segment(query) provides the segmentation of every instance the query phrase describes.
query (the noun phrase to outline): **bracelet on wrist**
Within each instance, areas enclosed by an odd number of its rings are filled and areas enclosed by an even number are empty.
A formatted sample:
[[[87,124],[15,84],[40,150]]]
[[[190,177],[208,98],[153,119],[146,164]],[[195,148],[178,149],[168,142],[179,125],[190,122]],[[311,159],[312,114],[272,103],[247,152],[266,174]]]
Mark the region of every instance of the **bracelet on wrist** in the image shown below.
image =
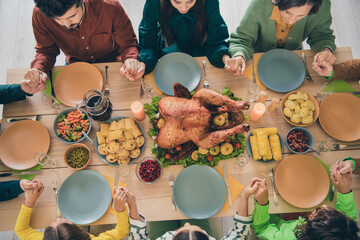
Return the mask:
[[[331,79],[334,75],[334,70],[333,68],[332,73],[329,77],[323,76],[327,79]]]
[[[349,160],[353,162],[354,166],[353,172],[354,172],[356,168],[356,164],[354,159],[352,157],[348,157],[342,160],[344,161]]]

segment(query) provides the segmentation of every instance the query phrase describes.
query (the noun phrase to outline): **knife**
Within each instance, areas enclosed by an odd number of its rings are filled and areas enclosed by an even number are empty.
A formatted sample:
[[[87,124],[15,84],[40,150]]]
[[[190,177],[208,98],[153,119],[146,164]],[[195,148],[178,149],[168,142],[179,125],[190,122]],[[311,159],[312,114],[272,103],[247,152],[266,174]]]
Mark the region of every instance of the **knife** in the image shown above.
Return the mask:
[[[141,83],[140,90],[140,99],[142,99],[144,95],[144,90],[142,86],[142,85]],[[144,80],[144,76],[142,76],[142,83]]]
[[[227,172],[227,168],[225,163],[223,164],[223,168],[224,178],[228,194],[228,199],[230,207],[231,209],[232,207],[232,200],[230,191],[228,177]]]
[[[119,164],[116,169],[115,177],[114,186],[116,189],[118,186],[119,172]],[[114,201],[112,198],[112,201],[111,208],[114,209]]]
[[[203,84],[204,88],[209,88],[209,84],[207,80],[206,71],[206,60],[204,59],[203,58],[202,63],[204,75],[204,82]]]
[[[26,172],[12,173],[14,172],[2,173],[1,172],[0,177],[14,176],[25,175],[40,174],[42,174],[42,171],[24,171]]]
[[[313,81],[309,73],[306,62],[306,57],[305,52],[303,52],[301,53],[302,57],[305,67],[306,73],[305,77],[307,81],[308,80],[309,82],[313,82]]]
[[[51,69],[49,72],[49,76],[51,87],[51,95],[56,98],[56,97],[53,84],[52,71]]]
[[[257,84],[256,83],[256,76],[255,72],[254,59],[254,55],[251,59],[252,71],[253,79],[253,83]]]
[[[7,122],[9,122],[9,123],[23,120],[32,120],[37,121],[39,119],[39,115],[34,115],[36,116],[32,116],[21,118],[9,118],[8,117]]]

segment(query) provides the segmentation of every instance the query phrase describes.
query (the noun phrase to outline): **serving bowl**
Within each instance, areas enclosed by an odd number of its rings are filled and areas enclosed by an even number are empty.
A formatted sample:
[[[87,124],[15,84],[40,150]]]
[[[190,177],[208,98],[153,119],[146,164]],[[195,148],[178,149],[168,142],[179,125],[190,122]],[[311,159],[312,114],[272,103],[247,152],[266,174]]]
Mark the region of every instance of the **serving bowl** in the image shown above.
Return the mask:
[[[83,133],[80,138],[76,140],[72,141],[70,141],[61,136],[61,134],[62,133],[58,132],[58,123],[62,122],[58,120],[61,120],[65,114],[66,117],[71,111],[74,111],[78,109],[75,107],[69,107],[60,112],[55,119],[53,125],[53,129],[56,137],[63,142],[71,144],[81,142],[85,137]],[[86,120],[89,119],[88,124],[89,122],[88,130],[85,132],[88,134],[90,133],[91,127],[91,120],[88,114],[85,110],[81,109],[80,108],[80,112],[84,114],[85,114],[85,118],[82,120]],[[82,133],[80,129],[75,131],[78,133]],[[69,125],[70,127],[73,125]]]
[[[162,174],[162,165],[160,161],[155,158],[151,156],[147,156],[138,161],[136,168],[136,175],[140,181],[147,184],[151,184],[154,183],[159,180]]]
[[[319,104],[316,100],[312,95],[308,93],[303,91],[296,90],[288,93],[283,97],[280,105],[281,113],[284,119],[289,123],[294,126],[300,127],[304,127],[312,125],[316,121],[319,116],[320,108],[319,109]],[[303,92],[308,96],[308,100],[309,100],[313,103],[314,107],[313,115],[313,119],[310,123],[304,124],[300,122],[301,123],[295,123],[291,121],[289,117],[285,116],[284,112],[285,104],[286,100],[288,100],[289,96],[293,94],[297,94],[299,92]]]
[[[64,154],[64,161],[65,163],[68,167],[77,171],[85,168],[89,165],[91,158],[91,152],[89,148],[84,144],[80,143],[76,143],[71,145],[67,148],[67,149]]]
[[[286,135],[286,137],[285,141],[286,145],[291,152],[297,154],[301,154],[309,152],[311,149],[309,148],[312,147],[313,147],[313,137],[311,133],[306,129],[302,127],[295,127],[291,129],[290,129]],[[300,135],[302,134],[304,139],[306,138],[308,139],[308,143],[307,143],[310,147],[307,147],[305,151],[299,151],[295,150],[290,147],[289,138],[291,138],[292,132],[294,131],[296,135],[298,132],[302,132]]]

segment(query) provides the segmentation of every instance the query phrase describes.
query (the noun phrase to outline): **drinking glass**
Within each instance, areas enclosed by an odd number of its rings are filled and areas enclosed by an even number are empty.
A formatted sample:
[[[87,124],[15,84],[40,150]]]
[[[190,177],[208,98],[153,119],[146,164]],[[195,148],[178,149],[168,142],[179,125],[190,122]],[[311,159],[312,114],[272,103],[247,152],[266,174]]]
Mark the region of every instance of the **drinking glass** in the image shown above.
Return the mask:
[[[43,95],[42,98],[42,102],[48,106],[49,106],[54,109],[58,111],[59,112],[63,110],[64,108],[64,106],[60,103],[58,101],[55,97],[47,95]]]
[[[144,77],[141,82],[141,86],[145,93],[151,98],[153,97],[154,92],[153,87],[153,83],[150,77]]]
[[[249,101],[255,101],[256,98],[259,93],[260,93],[261,89],[259,85],[255,83],[251,82],[248,88],[248,92],[246,100]]]
[[[122,163],[120,164],[119,165],[119,175],[125,177],[129,175],[130,171],[130,166],[128,164]]]
[[[249,160],[249,156],[247,152],[245,150],[244,153],[243,153],[238,156],[234,158],[234,166],[238,168],[242,168],[243,167],[247,164]]]
[[[56,159],[52,158],[47,154],[42,152],[37,152],[34,156],[34,160],[41,166],[49,168],[51,171],[51,179],[53,187],[59,188],[59,167],[57,162]]]
[[[334,150],[335,150],[336,142],[333,138],[326,138],[326,139],[320,142],[319,146],[319,150],[322,152],[328,152]]]
[[[329,83],[325,83],[321,85],[318,90],[316,94],[316,99],[319,103],[319,104],[327,97],[334,93],[334,90],[331,84],[330,86]],[[324,88],[326,88],[326,91],[324,91]]]

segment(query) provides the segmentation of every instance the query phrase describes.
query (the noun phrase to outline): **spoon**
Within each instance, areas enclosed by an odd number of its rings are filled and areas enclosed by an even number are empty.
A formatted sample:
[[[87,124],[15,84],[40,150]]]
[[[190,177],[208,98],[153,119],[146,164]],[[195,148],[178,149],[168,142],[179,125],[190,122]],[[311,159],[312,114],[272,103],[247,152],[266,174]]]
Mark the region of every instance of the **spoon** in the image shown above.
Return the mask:
[[[82,132],[87,140],[92,144],[93,144],[93,142],[86,133],[82,130]]]
[[[305,143],[304,144],[304,145],[312,150],[319,155],[321,155],[321,152],[318,150],[312,147]]]

